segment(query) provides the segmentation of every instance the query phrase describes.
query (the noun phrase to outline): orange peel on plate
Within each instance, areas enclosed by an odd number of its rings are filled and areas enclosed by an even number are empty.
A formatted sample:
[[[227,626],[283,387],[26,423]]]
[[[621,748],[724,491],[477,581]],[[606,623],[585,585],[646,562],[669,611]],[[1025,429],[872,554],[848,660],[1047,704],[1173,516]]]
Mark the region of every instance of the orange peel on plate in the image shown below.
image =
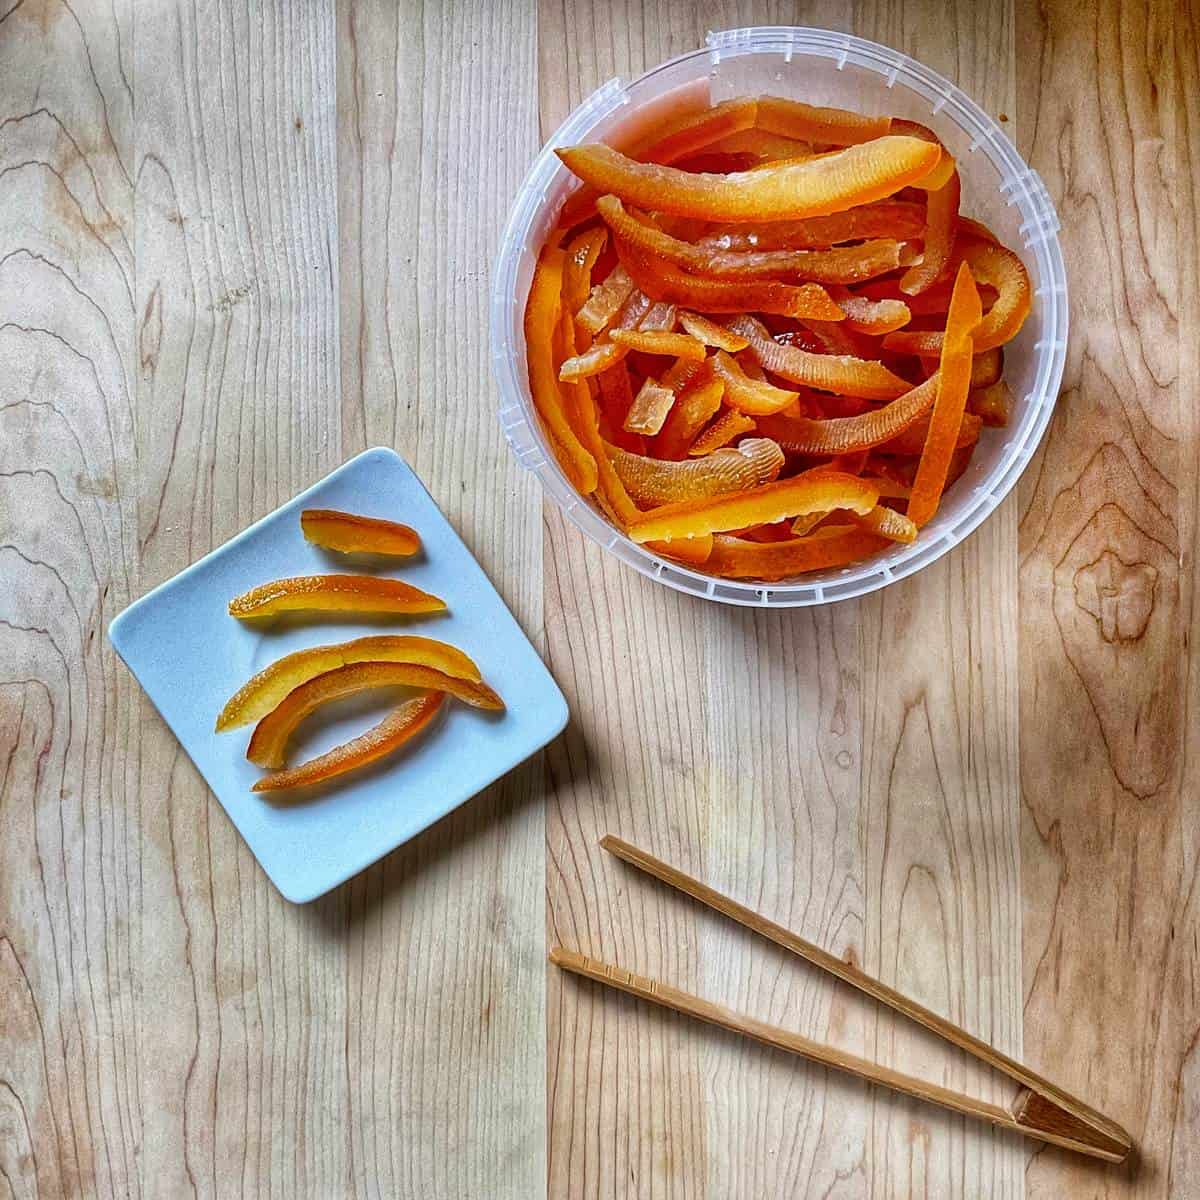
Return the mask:
[[[446,693],[430,691],[401,704],[370,730],[294,768],[276,771],[256,782],[251,789],[256,792],[275,791],[313,785],[363,767],[389,754],[422,732],[433,721],[443,704]]]
[[[443,611],[447,606],[443,600],[402,581],[371,576],[330,574],[283,578],[259,585],[236,597],[229,604],[229,614],[240,619],[256,619],[288,612],[351,612],[367,614],[410,614]]]
[[[477,682],[481,679],[479,669],[471,658],[454,646],[427,637],[404,635],[380,635],[363,637],[339,644],[323,645],[297,651],[276,660],[246,682],[226,703],[216,721],[216,731],[221,732],[258,721],[270,712],[296,688],[321,674],[358,662],[400,662],[430,667],[455,677]]]
[[[410,527],[393,521],[326,509],[307,509],[301,512],[300,522],[303,534],[308,541],[327,549],[346,554],[367,553],[400,556],[412,556],[422,548],[419,535]]]
[[[281,767],[284,763],[287,743],[297,726],[316,709],[329,702],[373,688],[403,686],[446,692],[475,707],[498,711],[504,708],[503,701],[487,684],[453,677],[430,667],[414,664],[382,662],[362,662],[347,665],[318,675],[296,688],[256,725],[245,756],[251,761],[262,767]]]

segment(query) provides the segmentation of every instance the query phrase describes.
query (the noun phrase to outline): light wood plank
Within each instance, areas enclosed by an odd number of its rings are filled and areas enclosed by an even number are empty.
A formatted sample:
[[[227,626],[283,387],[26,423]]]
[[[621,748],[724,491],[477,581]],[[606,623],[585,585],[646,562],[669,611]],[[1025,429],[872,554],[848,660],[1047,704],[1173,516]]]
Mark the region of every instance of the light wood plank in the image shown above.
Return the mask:
[[[500,433],[490,366],[487,320],[489,271],[512,196],[537,145],[533,10],[527,3],[394,4],[389,0],[356,0],[339,5],[339,177],[343,422],[347,453],[368,444],[391,444],[411,463],[537,642],[541,640],[540,525],[534,483],[519,470]],[[538,758],[349,885],[347,907],[350,1130],[354,1189],[365,1196],[528,1197],[542,1192],[545,1176],[543,765]]]
[[[133,112],[128,82],[131,11],[125,5],[77,14],[60,5],[6,11],[0,27],[0,498],[0,1182],[0,1193],[17,1196],[137,1195],[142,1101],[138,1038],[138,930],[141,918],[138,815],[110,798],[137,776],[141,735],[138,693],[104,642],[103,625],[137,593],[137,474],[127,450],[134,438]]]
[[[330,5],[180,4],[140,8],[134,30],[137,191],[136,201],[139,527],[142,589],[169,577],[341,461],[337,371],[333,15]],[[346,954],[338,923],[345,907],[338,895],[303,909],[280,899],[167,730],[146,710],[140,770],[130,789],[143,835],[139,865],[146,933],[142,940],[139,1014],[143,1112],[142,1169],[146,1193],[332,1194],[344,1189],[348,1168],[344,971]]]
[[[1195,5],[1019,6],[1018,34],[1030,51],[1021,59],[1021,145],[1058,202],[1071,296],[1072,331],[1062,396],[1042,454],[1026,475],[1021,487],[1021,751],[1026,1051],[1067,1085],[1087,1083],[1139,1142],[1139,1160],[1120,1171],[1096,1172],[1057,1152],[1037,1157],[1028,1170],[1028,1195],[1188,1196],[1199,1188],[1196,1044],[1200,1021],[1196,796],[1195,587],[1198,302],[1196,269],[1197,51]],[[1099,958],[1080,951],[1080,946],[1103,947]]]
[[[863,818],[867,852],[867,941],[865,968],[1014,1058],[1022,1059],[1018,806],[1015,565],[1016,539],[1015,502],[1010,499],[963,545],[917,576],[867,599],[862,606],[864,725]],[[877,1194],[1022,1196],[1022,1161],[1030,1149],[1004,1133],[929,1115],[909,1103],[876,1109],[872,1124],[872,1162]],[[993,115],[1012,114],[1016,100],[1012,5],[875,4],[858,7],[855,31],[907,53],[948,77]],[[1003,1105],[1013,1096],[1006,1081],[880,1010],[872,1050],[879,1061]]]
[[[548,523],[547,598],[552,660],[582,716],[576,735],[552,759],[557,787],[549,818],[551,928],[562,943],[622,964],[862,1053],[869,1008],[727,927],[606,864],[594,844],[600,833],[613,830],[748,900],[842,955],[861,959],[863,880],[857,781],[861,752],[859,645],[855,605],[817,613],[754,613],[724,610],[674,595],[623,568],[579,537],[552,510]],[[562,1194],[568,1177],[586,1193],[611,1194],[612,1180],[635,1179],[650,1194],[756,1195],[773,1188],[819,1193],[865,1177],[869,1115],[863,1088],[769,1051],[696,1030],[569,981],[551,979],[551,1194]],[[541,6],[543,134],[612,73],[630,77],[671,55],[701,45],[706,28],[770,22],[830,24],[840,19],[834,7],[730,6],[728,13],[691,15],[663,5],[610,13],[606,5]],[[608,1062],[644,1064],[628,1076],[606,1069]],[[663,1097],[666,1104],[645,1114],[647,1095]],[[550,616],[556,606],[564,613],[561,634]]]
[[[1195,4],[1119,6],[736,2],[694,9],[638,0],[393,6],[380,0],[208,5],[0,3],[0,985],[0,1196],[261,1195],[459,1196],[1072,1195],[1192,1196],[1200,1170],[1197,816],[1196,532],[1200,297],[1196,262],[1200,72]],[[515,467],[494,422],[485,297],[499,227],[538,142],[595,86],[701,44],[706,29],[758,23],[841,26],[902,48],[954,79],[1008,125],[1060,204],[1074,307],[1065,394],[1046,448],[1011,501],[950,559],[879,598],[799,615],[725,611],[668,593],[586,544]],[[104,640],[103,627],[127,603],[363,446],[383,442],[410,458],[551,659],[575,718],[553,750],[327,900],[301,910],[282,904]],[[1141,1155],[1120,1171],[1010,1140],[551,972],[543,1004],[543,919],[554,939],[864,1056],[1003,1104],[1010,1095],[929,1039],[602,855],[596,837],[617,831],[919,997],[1129,1124]]]
[[[702,824],[710,790],[700,746],[710,702],[702,682],[713,627],[711,611],[642,578],[582,538],[549,503],[545,511],[545,602],[549,661],[573,711],[573,725],[549,754],[552,790],[547,813],[548,926],[552,942],[638,965],[690,987],[698,983],[695,916],[605,859],[596,842],[604,832],[617,831],[683,864],[703,861]],[[603,994],[551,970],[547,993],[549,1194],[691,1196],[705,1178],[707,1160],[702,1047],[680,1018]],[[539,83],[542,139],[582,100],[614,74],[629,78],[670,53],[675,36],[691,48],[695,17],[642,5],[541,4],[538,10]]]

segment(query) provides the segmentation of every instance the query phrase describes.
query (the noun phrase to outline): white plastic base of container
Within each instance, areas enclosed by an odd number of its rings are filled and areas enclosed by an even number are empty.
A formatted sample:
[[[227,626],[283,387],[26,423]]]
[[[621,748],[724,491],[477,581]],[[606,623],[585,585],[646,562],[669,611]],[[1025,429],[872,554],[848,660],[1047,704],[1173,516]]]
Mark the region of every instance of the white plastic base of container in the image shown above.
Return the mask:
[[[673,588],[724,603],[763,606],[807,606],[863,595],[920,570],[966,538],[1004,499],[1034,453],[1046,429],[1061,384],[1068,327],[1067,290],[1055,209],[1039,176],[1027,166],[998,125],[956,87],[916,61],[887,47],[843,34],[808,28],[758,27],[709,34],[706,48],[675,58],[628,84],[612,79],[575,110],[542,150],[519,192],[498,251],[491,305],[492,358],[499,386],[501,423],[519,462],[538,476],[547,492],[577,527],[637,570]],[[1015,400],[1007,429],[984,429],[968,469],[944,497],[938,513],[912,546],[898,545],[864,562],[767,585],[717,579],[655,556],[620,533],[568,483],[548,447],[530,396],[523,326],[524,311],[537,255],[566,196],[579,185],[552,152],[560,146],[611,140],[683,90],[705,89],[712,103],[743,95],[773,94],[860,111],[916,119],[932,128],[956,157],[963,189],[962,211],[989,226],[1003,243],[1019,250],[1030,274],[1034,293],[1031,313],[1018,337],[1005,347],[1005,377]]]

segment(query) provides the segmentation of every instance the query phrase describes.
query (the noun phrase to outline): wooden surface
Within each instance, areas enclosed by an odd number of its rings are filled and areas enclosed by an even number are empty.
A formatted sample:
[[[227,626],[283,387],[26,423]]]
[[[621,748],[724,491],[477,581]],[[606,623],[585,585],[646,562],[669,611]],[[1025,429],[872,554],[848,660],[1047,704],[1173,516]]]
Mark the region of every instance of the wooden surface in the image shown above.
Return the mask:
[[[259,2],[5,0],[0,5],[0,1197],[217,1196],[345,1197],[1192,1196],[1200,1193],[1200,672],[1194,669],[1200,389],[1200,71],[1195,3],[720,3],[577,0]],[[675,595],[606,558],[543,503],[498,434],[486,331],[487,278],[506,209],[542,138],[595,86],[701,44],[706,29],[758,23],[821,24],[889,42],[952,78],[1006,125],[1058,204],[1073,307],[1064,394],[1046,442],[1011,499],[953,556],[872,598],[796,613],[729,611]],[[364,446],[381,442],[408,456],[547,656],[576,718],[552,750],[343,888],[304,909],[282,902],[105,641],[105,624],[127,604]],[[1083,1097],[1131,1130],[1138,1155],[1121,1169],[1041,1148],[546,969],[551,940],[988,1102],[1007,1103],[1006,1087],[936,1039],[602,854],[597,836],[623,834],[904,991]]]

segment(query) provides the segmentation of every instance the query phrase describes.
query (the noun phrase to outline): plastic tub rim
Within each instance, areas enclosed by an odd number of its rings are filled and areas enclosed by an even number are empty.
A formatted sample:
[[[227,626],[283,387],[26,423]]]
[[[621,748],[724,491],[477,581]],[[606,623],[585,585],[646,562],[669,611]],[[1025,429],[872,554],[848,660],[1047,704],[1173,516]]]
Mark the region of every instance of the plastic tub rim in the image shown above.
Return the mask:
[[[865,595],[906,577],[936,561],[971,533],[1004,501],[1045,435],[1061,384],[1068,332],[1067,286],[1056,210],[1038,173],[1027,165],[1002,129],[960,89],[929,68],[889,47],[850,35],[808,27],[764,26],[709,32],[705,47],[673,57],[626,83],[614,77],[581,103],[546,142],[525,178],[502,235],[492,287],[490,323],[493,369],[499,387],[501,427],[519,463],[538,477],[542,487],[580,531],[644,575],[684,593],[727,604],[755,607],[804,607]],[[835,60],[838,70],[850,63],[883,76],[889,89],[899,82],[928,101],[933,115],[946,112],[971,139],[969,153],[982,149],[1000,177],[999,192],[1020,211],[1023,247],[1036,263],[1036,295],[1044,307],[1041,335],[1035,344],[1035,382],[1025,398],[1032,414],[1014,432],[997,464],[971,491],[959,513],[939,515],[913,545],[893,547],[864,562],[809,581],[761,583],[716,578],[654,555],[611,526],[569,483],[547,445],[536,418],[524,369],[524,293],[518,286],[522,256],[556,175],[563,170],[553,150],[579,141],[580,135],[629,102],[629,90],[680,63],[707,57],[714,68],[722,59],[749,54],[780,53],[787,63],[798,53]]]

